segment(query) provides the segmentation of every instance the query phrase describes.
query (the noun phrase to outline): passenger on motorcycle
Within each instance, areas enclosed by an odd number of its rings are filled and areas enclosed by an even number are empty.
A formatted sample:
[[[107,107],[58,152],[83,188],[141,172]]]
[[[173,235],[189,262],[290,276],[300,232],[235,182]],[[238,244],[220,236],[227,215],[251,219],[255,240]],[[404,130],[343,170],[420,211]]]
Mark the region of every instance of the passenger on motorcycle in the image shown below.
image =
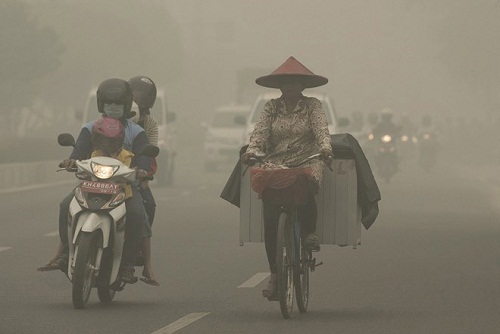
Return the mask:
[[[150,144],[158,146],[158,121],[151,115],[150,111],[156,100],[157,91],[155,83],[149,77],[143,76],[136,76],[128,80],[133,96],[133,100],[137,105],[139,109],[139,113],[134,116],[132,120],[141,126],[145,131],[149,140]],[[151,243],[151,234],[145,236],[141,241],[140,250],[141,250],[144,266],[141,280],[148,284],[155,285],[159,285],[152,268]],[[156,204],[153,195],[149,186],[149,180],[141,182],[140,192],[143,198],[146,211],[151,229],[155,216]],[[156,159],[153,158],[153,172],[156,172]]]
[[[143,175],[151,172],[151,158],[139,154],[144,147],[149,141],[145,132],[139,125],[127,119],[130,115],[132,103],[132,93],[127,81],[114,78],[103,81],[97,89],[97,107],[104,117],[110,117],[120,120],[124,127],[124,137],[123,148],[134,153],[134,165],[141,171],[139,174]],[[133,191],[133,196],[127,200],[127,228],[120,272],[120,280],[125,283],[134,283],[138,280],[134,275],[134,267],[136,254],[141,237],[145,234],[144,230],[149,226],[141,195],[138,191]],[[67,219],[69,212],[69,205],[73,197],[73,191],[60,202],[59,223],[59,232],[62,244],[61,248],[62,254],[55,260],[38,269],[42,271],[61,269],[65,272],[67,268],[68,252]],[[76,141],[74,149],[69,158],[60,163],[62,167],[68,169],[75,167],[75,161],[89,158],[93,152],[92,133],[93,126],[96,120],[86,124],[82,129]]]
[[[391,142],[396,149],[398,140],[400,136],[401,130],[400,126],[396,125],[393,121],[394,111],[390,108],[384,108],[381,113],[381,121],[374,127],[373,132],[375,143],[379,142],[383,136],[387,136],[387,135],[391,137]],[[392,156],[393,156],[393,160],[395,171],[399,170],[399,160],[397,151],[395,151]]]
[[[305,205],[299,209],[299,216],[306,242],[312,247],[319,248],[319,240],[315,233],[316,229],[317,208],[314,196],[317,192],[321,182],[325,162],[330,163],[333,156],[331,148],[331,140],[328,128],[326,116],[320,101],[315,98],[306,97],[302,93],[303,89],[321,86],[328,82],[327,78],[314,74],[291,56],[287,61],[269,75],[258,78],[255,83],[264,87],[281,89],[282,94],[280,98],[271,100],[266,103],[251,135],[249,145],[246,151],[240,158],[243,163],[248,164],[251,157],[265,156],[265,160],[277,164],[298,162],[309,156],[318,152],[322,153],[324,161],[318,160],[312,160],[307,164],[312,168],[313,178],[308,194],[308,198]],[[264,297],[268,298],[276,293],[277,277],[276,252],[277,246],[277,221],[280,209],[263,202],[264,218],[265,248],[271,273],[271,277],[267,286],[263,291]]]

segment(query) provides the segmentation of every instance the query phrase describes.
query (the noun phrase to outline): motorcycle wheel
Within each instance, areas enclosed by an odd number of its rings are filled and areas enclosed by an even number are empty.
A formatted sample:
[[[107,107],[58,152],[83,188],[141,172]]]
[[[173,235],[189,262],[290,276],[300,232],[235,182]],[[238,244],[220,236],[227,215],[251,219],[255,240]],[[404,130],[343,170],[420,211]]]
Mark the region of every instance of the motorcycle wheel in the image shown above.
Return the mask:
[[[99,235],[95,232],[89,233],[83,232],[79,239],[74,271],[72,279],[72,300],[74,308],[78,309],[82,309],[88,301],[92,287],[95,274],[95,269],[98,246],[98,239]]]
[[[103,303],[110,303],[113,299],[115,295],[116,290],[110,287],[112,282],[110,282],[113,262],[112,251],[111,253],[108,249],[104,250],[99,272],[97,284],[97,289],[99,300]]]

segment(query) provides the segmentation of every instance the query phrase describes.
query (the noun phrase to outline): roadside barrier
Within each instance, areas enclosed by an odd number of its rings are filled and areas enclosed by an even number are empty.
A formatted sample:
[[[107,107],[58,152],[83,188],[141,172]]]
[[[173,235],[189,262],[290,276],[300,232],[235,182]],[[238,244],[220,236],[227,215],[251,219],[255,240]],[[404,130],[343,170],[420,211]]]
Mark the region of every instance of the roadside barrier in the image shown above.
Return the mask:
[[[46,161],[42,161],[23,163],[12,163],[0,164],[0,193],[15,191],[20,191],[35,188],[40,188],[75,182],[74,174],[65,172],[56,172],[60,160],[48,160]]]

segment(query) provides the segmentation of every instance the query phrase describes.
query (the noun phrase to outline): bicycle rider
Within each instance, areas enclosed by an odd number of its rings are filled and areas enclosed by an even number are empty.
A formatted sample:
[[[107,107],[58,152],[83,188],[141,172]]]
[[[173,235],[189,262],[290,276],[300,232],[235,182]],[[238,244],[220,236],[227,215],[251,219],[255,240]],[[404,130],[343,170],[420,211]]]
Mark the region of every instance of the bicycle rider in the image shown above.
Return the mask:
[[[299,207],[298,213],[306,243],[309,247],[319,249],[319,240],[315,233],[316,229],[317,210],[315,198],[322,180],[323,169],[333,158],[331,138],[329,133],[326,115],[319,100],[302,94],[303,89],[323,86],[328,82],[327,78],[315,74],[293,57],[290,57],[280,66],[270,74],[256,79],[257,84],[264,87],[280,89],[282,93],[281,97],[268,101],[260,115],[250,138],[250,142],[246,152],[241,157],[242,163],[248,164],[251,157],[265,156],[265,160],[277,164],[296,163],[313,154],[320,152],[323,160],[312,160],[305,165],[312,167],[313,181],[308,190],[308,197],[305,205]],[[277,222],[279,215],[279,208],[263,203],[265,247],[271,273],[270,279],[266,287],[262,292],[264,297],[268,298],[277,295],[277,267],[276,263],[277,233]]]

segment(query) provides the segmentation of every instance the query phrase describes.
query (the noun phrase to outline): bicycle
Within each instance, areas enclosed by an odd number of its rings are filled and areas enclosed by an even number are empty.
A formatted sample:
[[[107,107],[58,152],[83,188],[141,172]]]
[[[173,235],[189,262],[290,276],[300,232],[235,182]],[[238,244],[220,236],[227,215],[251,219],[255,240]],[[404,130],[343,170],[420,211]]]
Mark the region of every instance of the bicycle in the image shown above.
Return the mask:
[[[297,211],[299,205],[305,202],[307,195],[308,180],[312,172],[311,167],[299,167],[312,160],[320,158],[321,154],[317,153],[295,164],[284,164],[285,168],[273,169],[252,169],[252,179],[260,172],[263,176],[268,173],[262,195],[262,199],[270,204],[279,206],[279,211],[277,241],[277,251],[276,255],[278,283],[277,298],[269,298],[269,300],[279,300],[281,312],[285,319],[290,318],[293,310],[294,293],[299,311],[303,313],[307,311],[309,300],[309,272],[314,272],[316,267],[323,263],[317,263],[313,253],[320,250],[306,245],[302,235],[301,227]],[[273,178],[281,181],[283,187],[283,180],[287,180],[291,183],[285,187],[277,189],[271,186]],[[249,165],[257,163],[265,164],[262,158],[250,158]]]

